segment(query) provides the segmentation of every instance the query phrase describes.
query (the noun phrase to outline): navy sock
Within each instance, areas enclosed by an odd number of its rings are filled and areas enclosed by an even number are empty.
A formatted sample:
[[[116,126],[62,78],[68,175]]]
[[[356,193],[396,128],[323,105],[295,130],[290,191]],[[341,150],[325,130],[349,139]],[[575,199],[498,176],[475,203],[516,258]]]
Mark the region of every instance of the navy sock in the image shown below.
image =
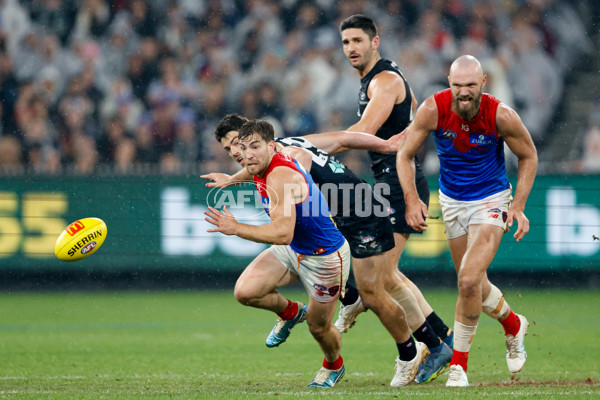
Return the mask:
[[[411,336],[406,342],[402,343],[396,343],[398,349],[399,355],[400,360],[405,361],[410,361],[415,358],[417,354],[416,343]]]
[[[422,325],[413,332],[413,335],[416,340],[425,344],[431,349],[440,345],[440,339],[426,320]]]
[[[434,331],[437,336],[443,339],[447,337],[450,329],[439,317],[434,310],[430,315],[426,317],[426,320]]]
[[[346,290],[344,298],[340,298],[340,300],[344,306],[355,304],[359,297],[359,293],[357,288],[347,283],[346,286]]]

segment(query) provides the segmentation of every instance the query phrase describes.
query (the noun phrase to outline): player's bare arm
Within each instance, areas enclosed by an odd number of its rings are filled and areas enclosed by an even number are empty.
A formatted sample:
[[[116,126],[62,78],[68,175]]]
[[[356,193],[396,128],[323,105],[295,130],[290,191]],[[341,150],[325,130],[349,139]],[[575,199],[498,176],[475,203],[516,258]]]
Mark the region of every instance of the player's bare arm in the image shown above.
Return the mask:
[[[336,131],[323,133],[306,135],[304,138],[311,142],[314,146],[330,154],[335,154],[352,149],[373,151],[383,153],[392,153],[397,151],[397,143],[394,141],[384,140],[367,133],[348,131]]]
[[[390,71],[382,71],[374,77],[369,85],[367,93],[370,99],[359,122],[351,126],[348,130],[353,131],[362,132],[374,135],[389,117],[395,104],[401,103],[406,96],[406,92],[403,80],[400,76]]]
[[[213,173],[205,174],[200,176],[201,178],[210,180],[211,182],[206,183],[205,187],[219,187],[223,188],[228,186],[240,184],[244,182],[252,181],[252,177],[244,167],[233,175],[229,175],[224,173]]]
[[[507,223],[509,227],[513,225],[513,220],[517,220],[518,228],[514,235],[518,243],[529,230],[529,221],[525,215],[524,211],[527,199],[531,190],[535,178],[537,167],[537,152],[531,136],[518,115],[515,111],[503,103],[501,103],[498,108],[496,119],[497,127],[499,135],[503,138],[508,146],[518,158],[518,176],[514,199],[508,212]]]
[[[302,176],[297,172],[285,167],[276,167],[269,175],[267,179],[267,191],[269,199],[269,212],[271,219],[271,223],[257,226],[250,225],[237,222],[232,214],[225,208],[222,212],[211,207],[205,213],[205,220],[217,227],[208,230],[208,232],[220,232],[227,235],[235,235],[248,240],[261,243],[286,245],[292,242],[296,217],[294,204],[303,201],[303,194],[308,194],[308,190]]]
[[[406,128],[401,146],[397,154],[397,169],[400,182],[405,196],[406,210],[405,215],[407,223],[414,229],[419,232],[426,230],[427,226],[425,219],[429,216],[427,206],[420,200],[415,183],[415,166],[414,159],[415,155],[432,130],[435,130],[437,126],[437,106],[433,97],[430,97],[421,105],[417,111],[414,119],[410,125]]]

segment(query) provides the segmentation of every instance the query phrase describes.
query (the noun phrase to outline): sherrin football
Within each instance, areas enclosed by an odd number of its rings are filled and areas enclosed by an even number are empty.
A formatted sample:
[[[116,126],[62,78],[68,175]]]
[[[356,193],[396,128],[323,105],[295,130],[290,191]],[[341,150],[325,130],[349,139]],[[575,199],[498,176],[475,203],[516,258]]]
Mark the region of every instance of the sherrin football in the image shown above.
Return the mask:
[[[83,259],[91,255],[99,249],[104,242],[107,235],[107,227],[104,221],[98,218],[84,218],[74,222],[67,226],[57,239],[55,245],[55,254],[58,259],[69,262]]]

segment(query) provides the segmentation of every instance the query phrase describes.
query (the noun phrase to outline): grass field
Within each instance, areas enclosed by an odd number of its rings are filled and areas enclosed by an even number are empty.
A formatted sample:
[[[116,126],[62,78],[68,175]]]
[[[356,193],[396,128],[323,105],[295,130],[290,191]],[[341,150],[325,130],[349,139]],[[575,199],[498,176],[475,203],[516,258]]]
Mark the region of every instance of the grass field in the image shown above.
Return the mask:
[[[326,392],[305,388],[320,366],[322,354],[304,324],[298,326],[284,345],[268,350],[263,343],[275,319],[270,313],[244,307],[236,303],[231,292],[161,292],[21,293],[0,295],[0,398],[47,399],[127,399],[148,398],[207,399],[282,399],[295,398],[318,399],[418,398],[453,399],[561,398],[578,399],[600,398],[600,318],[598,312],[600,293],[591,291],[548,290],[540,291],[516,290],[505,294],[512,307],[528,316],[531,324],[526,341],[529,358],[522,372],[513,377],[506,368],[504,343],[501,325],[483,316],[471,352],[469,367],[470,389],[445,389],[446,375],[429,385],[392,388],[388,386],[394,372],[395,345],[371,312],[361,315],[355,328],[343,336],[343,353],[347,374],[336,388]],[[456,291],[426,291],[431,304],[448,323],[452,323]],[[286,296],[306,300],[305,292],[287,291]]]

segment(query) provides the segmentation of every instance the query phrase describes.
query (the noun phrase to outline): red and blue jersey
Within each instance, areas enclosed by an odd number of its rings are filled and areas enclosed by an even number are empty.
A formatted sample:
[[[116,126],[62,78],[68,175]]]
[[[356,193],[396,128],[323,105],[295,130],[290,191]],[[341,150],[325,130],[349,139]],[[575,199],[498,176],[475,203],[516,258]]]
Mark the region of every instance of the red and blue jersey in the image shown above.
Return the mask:
[[[295,204],[296,218],[293,238],[290,246],[296,253],[306,255],[326,255],[337,251],[343,244],[345,239],[336,227],[331,218],[329,208],[324,197],[307,171],[294,159],[278,152],[273,157],[269,166],[263,177],[254,176],[254,183],[260,195],[264,209],[269,215],[269,198],[266,188],[267,177],[274,168],[282,166],[292,169],[302,174],[307,184],[309,191],[308,195],[302,202]]]
[[[464,201],[479,200],[509,188],[510,186],[506,172],[504,152],[504,141],[498,134],[496,124],[496,114],[500,101],[487,93],[482,94],[479,112],[472,120],[466,121],[452,111],[452,96],[450,88],[434,94],[438,110],[438,124],[434,134],[435,141],[440,162],[440,171],[439,184],[441,192],[452,199]]]

